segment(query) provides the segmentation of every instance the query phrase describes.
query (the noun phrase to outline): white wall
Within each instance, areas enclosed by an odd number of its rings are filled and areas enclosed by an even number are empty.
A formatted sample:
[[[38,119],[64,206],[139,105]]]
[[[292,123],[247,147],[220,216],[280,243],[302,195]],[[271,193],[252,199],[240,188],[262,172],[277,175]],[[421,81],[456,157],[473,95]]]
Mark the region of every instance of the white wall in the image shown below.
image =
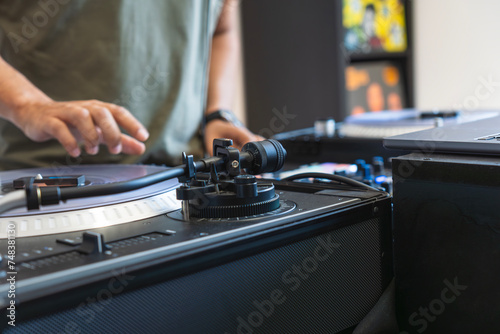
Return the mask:
[[[416,106],[421,109],[432,108],[448,108],[485,109],[489,108],[500,109],[500,1],[496,0],[414,0],[413,4],[414,8],[415,66]],[[485,84],[490,80],[494,84]]]

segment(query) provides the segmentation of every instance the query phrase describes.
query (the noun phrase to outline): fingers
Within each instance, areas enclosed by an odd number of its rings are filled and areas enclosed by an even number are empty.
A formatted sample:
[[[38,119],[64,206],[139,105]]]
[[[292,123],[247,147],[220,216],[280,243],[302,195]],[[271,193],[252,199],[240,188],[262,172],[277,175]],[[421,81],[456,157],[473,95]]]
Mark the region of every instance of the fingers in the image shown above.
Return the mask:
[[[79,148],[78,144],[75,138],[71,133],[66,124],[62,121],[56,118],[50,118],[45,125],[45,132],[54,138],[57,139],[69,154],[74,157],[78,157],[81,152]]]
[[[120,140],[122,145],[122,149],[121,153],[133,155],[142,155],[146,150],[145,144],[125,134],[121,134]],[[102,131],[100,128],[96,127],[97,132],[100,139],[99,140],[100,142],[104,142],[103,137]],[[75,157],[82,153],[79,150],[74,153],[70,154]],[[94,155],[98,153],[98,145],[95,153],[90,153],[87,151],[88,154]],[[74,137],[76,136],[73,132],[72,135]],[[64,122],[61,123],[64,125]],[[78,148],[78,146],[75,147]]]
[[[98,145],[101,142],[108,146],[109,153],[116,154],[121,152],[122,148],[121,141],[121,132],[110,111],[98,104],[92,103],[76,104],[67,105],[65,109],[61,114],[60,119],[71,125],[77,130],[78,136],[83,139],[87,153],[95,155],[98,151]],[[96,131],[99,128],[101,132]]]
[[[253,141],[262,141],[267,139],[265,138],[264,137],[259,135],[255,135],[256,139],[252,140]]]
[[[149,134],[142,124],[134,118],[130,112],[124,108],[109,103],[93,100],[91,101],[81,101],[69,102],[65,107],[65,111],[61,115],[60,119],[71,125],[76,131],[76,138],[81,138],[84,142],[85,149],[88,154],[93,155],[98,153],[100,143],[105,144],[111,154],[118,154],[122,152],[126,154],[142,154],[145,150],[145,145],[133,138],[122,133],[119,124],[136,138],[140,140],[146,140]]]
[[[101,129],[102,134],[100,142],[108,146],[109,153],[116,154],[121,153],[123,149],[122,136],[120,126],[133,137],[141,141],[145,141],[149,136],[149,134],[145,128],[127,109],[113,104],[91,99],[90,101],[81,101],[85,107],[89,110],[94,127]],[[91,154],[97,153],[97,146],[95,151],[91,150],[86,151]],[[83,126],[79,124],[78,129],[83,128]],[[132,151],[138,151],[137,147]]]
[[[102,140],[104,144],[108,146],[108,149],[111,154],[119,154],[122,150],[122,144],[121,142],[122,134],[114,118],[109,109],[99,106],[93,107],[91,112],[93,120],[96,126],[100,128],[102,132]]]
[[[87,101],[86,103],[91,112],[93,120],[96,126],[102,130],[102,142],[107,145],[110,153],[115,154],[122,152],[124,145],[122,142],[123,136],[119,127],[120,126],[132,136],[138,140],[143,141],[147,140],[149,134],[145,127],[126,109],[116,105],[95,100]],[[127,136],[127,151],[123,153],[134,154],[136,153],[126,153],[128,152],[137,152],[142,151],[141,147],[145,145],[139,145],[139,142],[136,141],[132,144],[130,136]]]
[[[117,154],[121,153],[135,155],[142,155],[145,151],[145,145],[141,141],[147,140],[149,134],[143,125],[126,109],[115,105],[98,101],[90,101],[86,103],[87,108],[90,109],[90,123],[96,136],[92,136],[93,140],[97,138],[97,144],[102,143],[108,146],[108,149],[111,154]],[[118,125],[120,125],[133,136],[130,136],[122,133]],[[90,154],[95,154],[99,151],[97,145],[94,150],[85,150]],[[84,126],[79,124],[78,129],[84,131]]]
[[[247,142],[254,141],[264,140],[264,138],[258,135],[254,134],[245,127],[238,127],[223,121],[215,120],[206,125],[205,131],[205,145],[207,152],[211,155],[213,154],[212,149],[212,145],[213,139],[218,138],[229,138],[233,140],[233,146],[239,149],[241,149]]]
[[[122,134],[121,137],[122,146],[123,146],[122,152],[126,154],[135,155],[142,155],[145,151],[145,144],[125,134]]]
[[[62,113],[61,119],[67,123],[71,124],[77,131],[79,135],[77,137],[81,136],[84,141],[85,148],[87,152],[92,155],[97,154],[98,150],[99,140],[99,135],[96,128],[90,111],[86,108],[78,106],[70,106],[68,112]]]
[[[126,109],[116,105],[95,100],[77,101],[57,102],[53,101],[30,105],[24,113],[30,117],[24,117],[18,126],[32,140],[40,142],[53,138],[57,139],[70,154],[75,157],[81,154],[78,142],[83,142],[86,152],[92,155],[97,154],[101,143],[107,146],[110,153],[115,154],[122,152],[129,154],[142,154],[145,150],[145,146],[141,141],[147,140],[149,134],[143,125]],[[123,134],[120,126],[131,135],[130,136]]]
[[[238,128],[238,130],[234,132],[234,137],[233,139],[236,147],[241,148],[247,143],[253,141],[265,140],[262,137],[254,134],[247,129],[245,128]]]
[[[100,104],[111,112],[118,125],[120,126],[133,137],[140,141],[144,141],[148,139],[149,134],[145,127],[126,109],[120,106],[108,103],[100,102]]]

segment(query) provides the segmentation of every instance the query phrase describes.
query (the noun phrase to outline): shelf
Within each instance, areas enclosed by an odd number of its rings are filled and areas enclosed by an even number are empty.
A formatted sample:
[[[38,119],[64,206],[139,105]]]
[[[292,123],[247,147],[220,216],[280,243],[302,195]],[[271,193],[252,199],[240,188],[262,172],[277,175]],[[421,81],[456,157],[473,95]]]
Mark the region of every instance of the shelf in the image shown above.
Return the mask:
[[[387,53],[386,52],[366,54],[360,53],[356,53],[348,54],[346,58],[348,59],[348,63],[366,61],[385,60],[402,59],[404,60],[408,58],[410,54],[408,50],[404,52]]]

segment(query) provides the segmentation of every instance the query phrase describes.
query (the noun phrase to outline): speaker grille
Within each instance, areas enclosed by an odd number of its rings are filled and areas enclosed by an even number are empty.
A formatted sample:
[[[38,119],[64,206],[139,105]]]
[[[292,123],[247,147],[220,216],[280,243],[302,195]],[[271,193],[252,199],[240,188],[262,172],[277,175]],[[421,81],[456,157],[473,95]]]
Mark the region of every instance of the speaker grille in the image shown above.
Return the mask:
[[[336,333],[357,324],[368,312],[377,301],[383,290],[381,258],[380,218],[351,225],[202,271],[119,294],[107,295],[99,301],[90,303],[82,299],[80,306],[20,323],[14,328],[8,328],[5,333],[189,333],[330,333]]]

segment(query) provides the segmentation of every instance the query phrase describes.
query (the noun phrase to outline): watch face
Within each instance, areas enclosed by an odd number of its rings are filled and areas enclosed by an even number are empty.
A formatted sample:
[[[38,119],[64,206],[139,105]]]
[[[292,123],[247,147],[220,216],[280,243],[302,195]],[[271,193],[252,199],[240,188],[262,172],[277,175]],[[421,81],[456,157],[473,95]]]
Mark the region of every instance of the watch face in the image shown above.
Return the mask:
[[[232,114],[229,112],[225,110],[221,110],[220,112],[220,116],[229,122],[234,122],[234,118]]]
[[[227,110],[220,110],[220,114],[221,118],[222,118],[228,122],[233,124],[237,126],[242,126],[242,123],[237,119],[233,113]]]

